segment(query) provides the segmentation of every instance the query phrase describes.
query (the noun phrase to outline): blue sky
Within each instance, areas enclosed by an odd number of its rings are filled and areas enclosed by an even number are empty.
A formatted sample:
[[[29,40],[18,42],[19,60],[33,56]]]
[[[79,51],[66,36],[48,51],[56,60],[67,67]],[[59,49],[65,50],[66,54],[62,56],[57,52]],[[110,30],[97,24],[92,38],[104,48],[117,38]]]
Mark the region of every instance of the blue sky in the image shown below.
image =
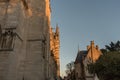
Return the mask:
[[[115,41],[120,40],[120,0],[51,0],[51,7],[52,11],[51,18],[51,23],[52,27],[55,27],[57,23],[58,24],[60,28],[60,51],[61,71],[61,75],[64,75],[64,71],[66,68],[66,64],[70,62],[75,60],[76,56],[77,56],[78,46],[79,45],[80,50],[85,50],[87,45],[89,45],[91,40],[94,40],[96,45],[99,45],[100,48],[104,48],[104,45],[108,44],[112,41]]]

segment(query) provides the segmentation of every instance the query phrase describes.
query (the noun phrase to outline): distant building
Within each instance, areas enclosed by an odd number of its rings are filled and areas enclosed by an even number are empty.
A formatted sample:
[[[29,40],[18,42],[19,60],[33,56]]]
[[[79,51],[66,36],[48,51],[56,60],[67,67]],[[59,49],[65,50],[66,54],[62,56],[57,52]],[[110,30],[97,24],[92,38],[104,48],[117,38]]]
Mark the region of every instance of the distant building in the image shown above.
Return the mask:
[[[56,31],[51,30],[51,26],[50,22],[51,18],[50,19],[51,13],[50,0],[0,0],[0,80],[54,80],[60,76],[60,71],[59,52],[59,47],[60,43],[59,38],[59,29],[57,25],[56,30]]]
[[[89,73],[87,68],[88,66],[87,65],[91,63],[95,63],[95,62],[100,56],[102,54],[97,45],[95,47],[94,42],[95,41],[91,41],[91,43],[88,47],[87,45],[87,50],[78,51],[78,52],[75,62],[75,72],[76,80],[99,80],[96,75],[97,74],[91,74]]]

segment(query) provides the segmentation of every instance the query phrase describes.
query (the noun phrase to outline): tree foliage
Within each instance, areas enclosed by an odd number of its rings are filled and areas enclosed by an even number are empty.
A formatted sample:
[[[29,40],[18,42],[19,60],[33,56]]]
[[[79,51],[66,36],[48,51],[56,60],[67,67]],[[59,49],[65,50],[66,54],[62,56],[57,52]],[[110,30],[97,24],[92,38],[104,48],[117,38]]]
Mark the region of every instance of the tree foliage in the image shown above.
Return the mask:
[[[88,65],[88,69],[90,73],[96,73],[98,76],[100,80],[119,80],[120,78],[120,52],[116,51],[118,52],[109,52],[101,56],[100,59],[99,59],[95,62],[97,63],[91,64]]]
[[[92,63],[88,65],[88,69],[90,73],[96,73],[98,76],[100,80],[120,80],[120,41],[115,42],[117,43],[112,42],[108,45],[105,45],[106,49],[101,49],[101,52],[104,54],[101,56],[100,57],[96,62],[97,63]]]
[[[74,69],[74,62],[73,61],[69,63],[66,65],[66,73],[67,75],[72,73],[72,72]]]
[[[69,79],[74,80],[75,80],[75,71],[74,66],[74,62],[73,61],[69,63],[66,65],[66,72],[68,78],[69,76]]]
[[[112,42],[108,45],[105,45],[106,49],[109,51],[120,51],[120,41],[115,42],[117,43]]]

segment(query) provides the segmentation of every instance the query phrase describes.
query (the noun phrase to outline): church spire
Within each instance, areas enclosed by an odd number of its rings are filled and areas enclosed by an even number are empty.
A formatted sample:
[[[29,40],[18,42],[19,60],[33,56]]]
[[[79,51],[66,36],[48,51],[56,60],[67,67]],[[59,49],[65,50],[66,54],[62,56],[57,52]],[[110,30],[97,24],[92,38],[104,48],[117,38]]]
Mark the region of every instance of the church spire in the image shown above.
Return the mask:
[[[79,43],[78,46],[78,53],[80,51],[79,47]]]
[[[56,33],[59,37],[59,28],[57,23],[56,26]]]

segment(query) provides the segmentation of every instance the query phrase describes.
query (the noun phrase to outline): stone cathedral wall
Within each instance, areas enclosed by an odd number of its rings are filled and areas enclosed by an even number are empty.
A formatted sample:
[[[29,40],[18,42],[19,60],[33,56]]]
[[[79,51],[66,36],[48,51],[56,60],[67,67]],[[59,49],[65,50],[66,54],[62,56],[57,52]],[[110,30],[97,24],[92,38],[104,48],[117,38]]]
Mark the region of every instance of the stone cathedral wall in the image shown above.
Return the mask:
[[[56,65],[56,61],[52,55],[51,57],[50,46],[50,36],[49,32],[50,24],[50,0],[10,0],[8,3],[7,0],[0,0],[0,80],[43,80],[50,79],[56,77],[56,73],[57,69]],[[7,40],[7,41],[4,41],[6,38]],[[9,41],[13,41],[10,43],[11,42],[6,42]],[[4,45],[1,44],[5,43],[4,44]]]
[[[5,39],[9,40],[10,40],[11,35],[8,35],[8,33],[5,37],[5,32],[9,33],[9,31],[13,33],[14,33],[12,44],[12,47],[6,47],[8,46],[0,47],[0,76],[0,78],[2,80],[22,80],[23,73],[24,69],[23,64],[24,66],[25,47],[25,43],[24,45],[25,41],[24,42],[25,37],[24,34],[23,34],[25,30],[24,31],[25,27],[25,21],[24,23],[25,18],[25,15],[22,13],[24,13],[23,6],[22,2],[21,2],[18,0],[14,1],[16,0],[10,0],[10,2],[0,2],[0,6],[2,6],[0,10],[0,21],[2,32],[2,36],[4,39],[0,41],[2,42],[0,44],[4,43],[9,44],[8,42],[4,41]]]

